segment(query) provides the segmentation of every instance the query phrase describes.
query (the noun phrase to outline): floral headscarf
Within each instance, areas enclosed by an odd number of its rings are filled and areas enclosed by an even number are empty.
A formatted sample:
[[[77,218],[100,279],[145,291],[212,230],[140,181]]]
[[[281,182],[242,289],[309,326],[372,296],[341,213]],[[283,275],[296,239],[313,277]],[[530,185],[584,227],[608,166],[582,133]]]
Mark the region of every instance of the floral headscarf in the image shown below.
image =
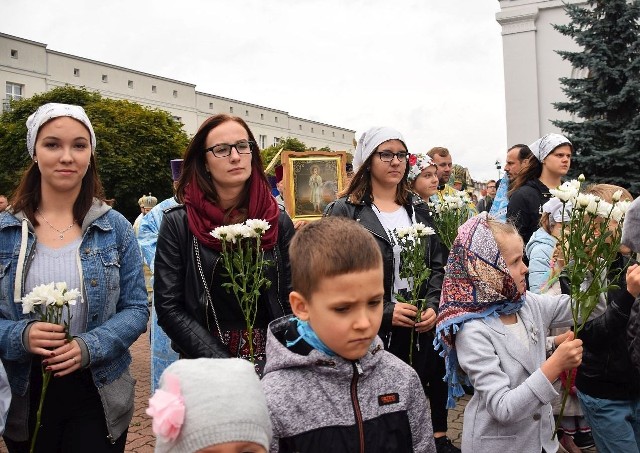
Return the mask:
[[[422,153],[418,153],[409,155],[408,161],[410,169],[408,175],[408,180],[411,181],[415,180],[421,173],[424,169],[431,166],[435,166],[437,169],[437,166],[430,156],[426,154]]]
[[[449,396],[446,408],[452,408],[456,405],[454,398],[465,394],[460,383],[468,379],[458,375],[459,371],[457,356],[455,348],[455,335],[469,320],[515,313],[522,307],[526,296],[518,291],[517,285],[510,273],[487,222],[486,212],[470,219],[461,226],[451,249],[443,282],[439,313],[437,319],[435,345],[436,350],[442,349],[441,355],[445,357],[446,365],[445,379],[449,385]]]

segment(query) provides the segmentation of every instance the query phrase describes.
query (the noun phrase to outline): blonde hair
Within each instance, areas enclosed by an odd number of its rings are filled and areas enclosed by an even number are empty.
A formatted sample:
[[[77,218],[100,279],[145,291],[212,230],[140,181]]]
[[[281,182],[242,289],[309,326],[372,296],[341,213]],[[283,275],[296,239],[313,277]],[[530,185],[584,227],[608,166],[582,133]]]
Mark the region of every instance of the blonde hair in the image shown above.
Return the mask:
[[[515,225],[508,221],[505,224],[491,217],[487,217],[486,221],[489,228],[492,233],[501,252],[503,251],[503,248],[509,236],[516,235],[522,242],[522,238],[519,233]]]
[[[597,196],[603,200],[612,204],[613,194],[619,190],[623,191],[622,192],[621,201],[632,201],[633,198],[629,191],[622,187],[616,185],[610,184],[594,184],[586,187],[585,193],[590,194]]]

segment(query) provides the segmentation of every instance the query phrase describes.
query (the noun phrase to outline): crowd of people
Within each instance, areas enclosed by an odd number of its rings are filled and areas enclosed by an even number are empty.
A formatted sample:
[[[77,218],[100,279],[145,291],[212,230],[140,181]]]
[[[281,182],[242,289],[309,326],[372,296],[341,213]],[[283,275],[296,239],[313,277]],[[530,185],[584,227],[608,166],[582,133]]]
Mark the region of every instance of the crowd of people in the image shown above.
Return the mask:
[[[623,225],[621,251],[601,278],[614,280],[576,339],[572,326],[571,296],[557,277],[565,264],[559,254],[560,232],[567,222],[566,205],[550,194],[568,173],[574,149],[569,139],[549,133],[529,146],[518,144],[507,151],[504,178],[487,183],[487,195],[476,204],[465,198],[467,213],[450,248],[443,244],[438,232],[439,205],[460,194],[449,182],[454,165],[448,148],[436,147],[427,152],[410,152],[401,132],[387,127],[372,127],[358,139],[349,181],[340,197],[326,206],[321,220],[294,223],[270,188],[254,135],[242,118],[221,114],[205,120],[180,159],[171,162],[175,196],[159,202],[149,194],[140,199],[141,214],[134,227],[106,202],[98,174],[99,152],[91,122],[80,106],[46,103],[27,119],[27,149],[32,161],[0,219],[0,420],[9,452],[124,451],[133,405],[134,382],[129,373],[129,347],[144,332],[150,317],[143,262],[152,279],[151,356],[152,394],[149,409],[158,452],[479,452],[492,451],[555,452],[562,448],[574,453],[595,444],[599,452],[640,452],[640,267],[635,262],[640,249],[640,203],[632,202]],[[231,290],[237,282],[229,272],[226,238],[211,232],[255,218],[269,222],[260,232],[261,278],[269,283],[253,289],[257,302],[251,325]],[[54,281],[79,290],[70,305],[68,322],[48,322],[23,307],[24,296]],[[416,228],[431,231],[417,257],[430,272],[421,287],[406,275],[400,231]],[[472,395],[464,411],[461,450],[448,438],[447,412],[466,391]],[[560,381],[575,372],[575,391],[557,437],[553,435]],[[586,189],[601,200],[632,199],[631,194],[616,186],[599,184]],[[309,178],[314,211],[321,211],[317,168]],[[423,303],[407,298],[415,292]]]

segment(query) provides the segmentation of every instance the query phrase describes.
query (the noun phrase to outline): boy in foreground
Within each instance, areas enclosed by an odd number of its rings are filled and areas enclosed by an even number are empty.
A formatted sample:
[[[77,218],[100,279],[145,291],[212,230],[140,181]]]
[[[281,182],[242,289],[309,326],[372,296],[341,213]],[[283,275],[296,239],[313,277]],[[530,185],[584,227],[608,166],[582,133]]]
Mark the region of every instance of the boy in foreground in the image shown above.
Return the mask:
[[[427,401],[417,375],[411,367],[385,350],[377,335],[382,319],[384,292],[382,258],[379,248],[371,234],[353,220],[337,217],[327,217],[306,226],[296,233],[289,248],[293,290],[289,297],[294,317],[286,317],[273,321],[269,327],[267,342],[267,361],[262,382],[274,430],[270,452],[396,452],[436,453]]]

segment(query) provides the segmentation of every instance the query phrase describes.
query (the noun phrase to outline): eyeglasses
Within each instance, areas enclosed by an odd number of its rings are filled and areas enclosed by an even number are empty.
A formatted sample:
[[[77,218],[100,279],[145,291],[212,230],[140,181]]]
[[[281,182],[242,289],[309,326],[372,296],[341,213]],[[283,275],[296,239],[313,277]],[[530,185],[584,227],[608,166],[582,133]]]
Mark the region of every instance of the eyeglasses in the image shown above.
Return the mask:
[[[494,185],[490,186],[487,186],[487,189],[494,189],[497,187]]]
[[[377,152],[381,161],[386,162],[390,162],[392,161],[394,157],[398,159],[399,162],[404,162],[407,158],[409,153],[407,151],[403,151],[396,153],[395,153],[388,151],[380,151],[378,152]]]
[[[256,143],[251,141],[240,141],[234,144],[218,144],[208,148],[205,148],[205,152],[213,152],[214,157],[221,158],[228,157],[231,153],[232,148],[235,148],[238,154],[251,154],[254,147],[255,147]]]

